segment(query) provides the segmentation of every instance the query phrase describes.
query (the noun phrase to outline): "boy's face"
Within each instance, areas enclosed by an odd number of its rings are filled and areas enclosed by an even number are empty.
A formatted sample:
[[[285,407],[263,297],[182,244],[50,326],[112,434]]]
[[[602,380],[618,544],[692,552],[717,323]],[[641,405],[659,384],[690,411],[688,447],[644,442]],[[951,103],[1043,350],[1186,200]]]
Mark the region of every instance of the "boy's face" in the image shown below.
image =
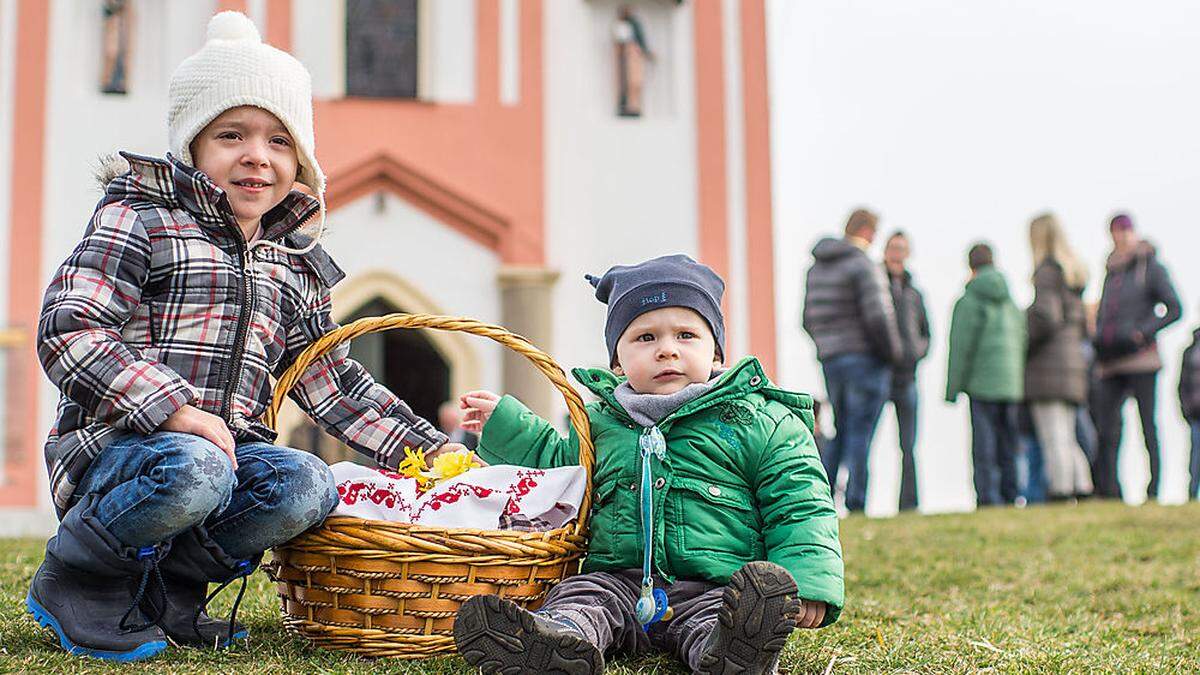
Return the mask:
[[[642,314],[631,323],[618,340],[615,373],[626,376],[632,388],[638,393],[661,394],[675,393],[692,383],[707,382],[720,361],[716,356],[715,341],[707,322],[695,311],[687,308],[667,307]]]
[[[263,109],[251,106],[241,106],[225,111],[202,130],[193,141],[190,148],[196,167],[214,181],[227,195],[234,214],[240,224],[256,226],[263,215],[281,202],[291,189],[297,176],[298,164],[297,154],[292,137],[278,118]]]

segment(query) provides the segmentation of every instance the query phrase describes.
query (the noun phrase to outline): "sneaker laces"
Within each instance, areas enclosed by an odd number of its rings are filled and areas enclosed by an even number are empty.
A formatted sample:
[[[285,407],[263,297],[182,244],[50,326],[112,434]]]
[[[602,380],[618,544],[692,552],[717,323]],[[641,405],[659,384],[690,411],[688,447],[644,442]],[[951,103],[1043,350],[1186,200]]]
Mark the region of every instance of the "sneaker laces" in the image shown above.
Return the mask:
[[[193,631],[199,636],[199,619],[202,614],[206,613],[208,604],[219,594],[232,583],[240,579],[241,584],[230,613],[228,635],[226,644],[232,644],[236,628],[236,621],[237,613],[245,593],[249,576],[254,572],[254,565],[248,560],[242,560],[237,563],[235,575],[220,584],[212,593],[208,594],[203,603],[199,605],[193,615],[192,624]]]
[[[121,618],[118,625],[119,629],[125,632],[139,632],[157,624],[161,619],[165,611],[167,601],[165,587],[158,564],[157,547],[151,546],[139,548],[137,555],[137,559],[142,561],[143,569],[137,590],[131,603]],[[144,597],[150,582],[153,578],[157,580],[159,592],[159,602],[152,618],[147,616],[148,620],[144,623],[130,624],[134,612],[138,610]]]

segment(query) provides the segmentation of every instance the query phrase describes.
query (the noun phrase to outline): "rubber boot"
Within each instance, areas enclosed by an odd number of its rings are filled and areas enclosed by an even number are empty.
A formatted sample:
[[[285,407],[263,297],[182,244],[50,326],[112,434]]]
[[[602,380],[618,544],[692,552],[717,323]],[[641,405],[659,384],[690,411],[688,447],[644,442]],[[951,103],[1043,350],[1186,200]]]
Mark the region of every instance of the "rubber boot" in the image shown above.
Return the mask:
[[[164,632],[142,613],[139,604],[147,594],[163,594],[157,565],[169,547],[162,546],[139,549],[123,545],[94,516],[95,495],[87,495],[66,514],[56,534],[47,544],[45,559],[32,580],[26,599],[27,609],[41,625],[54,631],[61,647],[69,653],[122,662],[137,661],[153,657],[168,647]]]

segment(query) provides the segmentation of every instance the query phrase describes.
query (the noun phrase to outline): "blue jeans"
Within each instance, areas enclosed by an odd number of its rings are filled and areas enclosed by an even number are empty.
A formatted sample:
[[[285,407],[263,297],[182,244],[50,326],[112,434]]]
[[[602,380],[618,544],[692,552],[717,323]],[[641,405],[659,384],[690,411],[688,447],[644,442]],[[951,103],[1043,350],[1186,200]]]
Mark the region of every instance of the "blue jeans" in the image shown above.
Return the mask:
[[[1044,460],[1041,446],[1035,434],[1031,431],[1023,431],[1020,435],[1020,446],[1022,451],[1018,460],[1019,490],[1020,495],[1025,498],[1027,504],[1045,503],[1046,495],[1046,486]]]
[[[1087,405],[1078,405],[1075,432],[1076,438],[1089,463],[1094,463],[1097,451],[1098,440],[1096,427],[1093,422]]]
[[[899,506],[900,510],[910,510],[918,507],[918,494],[916,480],[915,455],[915,446],[917,433],[918,395],[915,379],[907,379],[899,383],[893,379],[890,399],[896,412],[900,451],[902,456]]]
[[[1190,477],[1188,499],[1200,499],[1197,492],[1200,491],[1200,420],[1190,421],[1191,437],[1192,441],[1190,461]]]
[[[827,392],[834,417],[835,434],[827,445],[829,449],[823,461],[831,485],[836,485],[838,468],[844,463],[849,471],[845,499],[845,507],[851,511],[862,511],[865,506],[868,483],[868,461],[871,442],[883,407],[889,396],[891,371],[889,366],[872,355],[864,354],[843,354],[828,359],[822,363]]]
[[[93,493],[102,495],[95,506],[96,515],[113,536],[128,546],[138,548],[159,544],[194,526],[203,525],[211,538],[231,557],[245,559],[292,538],[325,518],[339,499],[330,469],[320,458],[305,452],[258,442],[237,445],[238,470],[234,471],[227,455],[206,439],[183,433],[157,432],[147,435],[129,434],[113,442],[94,460],[76,491],[80,495]]]
[[[1013,504],[1018,494],[1015,457],[1019,440],[1018,419],[1018,403],[986,401],[971,398],[970,403],[974,481],[978,505]]]

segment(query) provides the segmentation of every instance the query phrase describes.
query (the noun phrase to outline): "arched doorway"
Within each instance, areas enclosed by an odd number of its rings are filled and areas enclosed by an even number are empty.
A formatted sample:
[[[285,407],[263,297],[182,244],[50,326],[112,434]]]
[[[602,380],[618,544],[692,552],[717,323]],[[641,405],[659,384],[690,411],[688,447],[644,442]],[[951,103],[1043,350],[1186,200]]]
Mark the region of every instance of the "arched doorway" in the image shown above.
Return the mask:
[[[361,363],[374,378],[407,403],[416,414],[428,420],[435,421],[438,406],[450,397],[450,367],[422,330],[392,330],[360,336],[351,343],[350,356]],[[382,298],[376,298],[362,306],[347,318],[347,323],[364,317],[379,316],[408,310],[393,305]]]
[[[452,395],[482,387],[480,364],[469,337],[461,333],[420,330],[393,330],[357,337],[351,344],[351,356],[362,363],[375,379],[394,392],[414,409],[415,413],[435,423],[437,406]],[[369,271],[356,274],[334,289],[334,319],[343,325],[359,318],[401,312],[444,314],[442,310],[402,278],[385,271]],[[286,446],[313,452],[329,463],[348,460],[367,465],[373,464],[370,458],[355,451],[327,434],[290,402],[281,409],[278,423],[279,441]]]

